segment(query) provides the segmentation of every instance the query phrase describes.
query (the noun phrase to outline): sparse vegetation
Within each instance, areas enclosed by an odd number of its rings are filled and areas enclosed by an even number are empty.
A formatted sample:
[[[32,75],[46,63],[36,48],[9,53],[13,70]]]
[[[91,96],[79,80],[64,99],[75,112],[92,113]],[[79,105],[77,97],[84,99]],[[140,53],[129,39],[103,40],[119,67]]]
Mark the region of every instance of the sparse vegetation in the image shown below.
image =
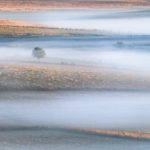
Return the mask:
[[[118,47],[123,47],[124,45],[124,43],[120,41],[116,43]]]
[[[103,8],[122,7],[120,8],[125,7],[148,7],[150,6],[150,2],[148,0],[142,1],[137,0],[127,1],[126,0],[122,1],[111,1],[111,0],[104,2],[106,1],[94,1],[90,0],[85,2],[84,0],[77,1],[73,0],[71,1],[65,0],[61,1],[43,0],[0,0],[0,10],[3,11],[33,11],[48,10],[69,9],[78,9],[76,10],[83,9],[98,9]]]
[[[41,64],[40,67],[37,63],[33,63],[31,67],[31,64],[12,65],[0,65],[0,90],[12,90],[17,89],[17,90],[21,89],[32,90],[64,90],[69,89],[67,90],[82,89],[107,89],[120,90],[146,90],[150,89],[150,79],[139,75],[137,73],[129,72],[125,71],[125,72],[116,71],[104,69],[93,68],[81,66],[55,65]]]
[[[67,32],[66,34],[64,29],[46,28],[42,27],[26,26],[18,26],[4,25],[0,25],[0,35],[3,36],[57,36],[61,35],[59,36],[67,35]]]
[[[108,34],[101,31],[89,30],[72,29],[56,28],[41,27],[35,26],[25,26],[21,25],[23,26],[11,25],[0,25],[0,36],[12,36],[16,37],[23,36],[77,36],[82,35],[80,36],[91,35],[105,35]]]
[[[43,48],[37,47],[35,47],[32,52],[33,57],[37,58],[40,62],[40,59],[45,57],[46,55],[46,54]]]

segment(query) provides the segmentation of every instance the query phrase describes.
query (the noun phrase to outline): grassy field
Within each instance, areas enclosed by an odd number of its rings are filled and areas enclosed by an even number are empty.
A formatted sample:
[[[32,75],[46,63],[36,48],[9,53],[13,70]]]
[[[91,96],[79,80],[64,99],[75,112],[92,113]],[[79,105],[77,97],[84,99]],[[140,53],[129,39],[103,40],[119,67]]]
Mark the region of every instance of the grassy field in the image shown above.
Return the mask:
[[[98,135],[102,135],[111,136],[125,138],[139,139],[143,139],[150,140],[150,135],[149,133],[135,132],[122,131],[108,130],[93,129],[87,128],[67,128],[70,129],[72,132],[72,130],[75,131],[79,131],[87,133],[93,133]]]
[[[3,11],[38,11],[45,10],[68,9],[73,9],[94,9],[111,8],[115,8],[120,7],[118,8],[129,7],[150,7],[150,1],[146,0],[107,0],[94,0],[96,1],[89,0],[83,1],[85,0],[76,0],[78,1],[73,0],[67,1],[69,0],[62,0],[64,1],[59,0],[55,1],[56,0],[41,0],[43,1],[37,0],[1,0],[0,3],[0,10]]]
[[[55,28],[42,27],[34,26],[21,26],[15,25],[17,26],[11,25],[0,25],[0,36],[16,36],[14,37],[19,36],[78,36],[82,35],[80,36],[91,35],[106,35],[107,33],[100,32],[100,31],[93,30],[87,31],[89,30],[75,30],[71,29]]]
[[[150,88],[150,78],[141,75],[137,73],[132,72],[115,70],[109,69],[99,68],[84,66],[69,65],[53,64],[45,64],[32,63],[28,64],[24,64],[4,65],[0,65],[0,90],[13,90],[17,89],[32,90],[59,90],[92,89],[115,90],[149,90]]]

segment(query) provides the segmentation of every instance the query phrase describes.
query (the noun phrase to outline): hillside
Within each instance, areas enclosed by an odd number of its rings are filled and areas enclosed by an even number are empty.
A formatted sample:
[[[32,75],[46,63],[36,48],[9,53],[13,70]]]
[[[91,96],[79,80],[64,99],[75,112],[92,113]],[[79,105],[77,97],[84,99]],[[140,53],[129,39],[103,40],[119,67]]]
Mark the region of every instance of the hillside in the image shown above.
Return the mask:
[[[49,91],[54,90],[71,90],[88,89],[111,90],[150,90],[150,78],[144,75],[139,74],[134,72],[126,71],[121,71],[117,70],[100,68],[87,66],[68,65],[56,64],[52,64],[31,62],[25,63],[20,62],[17,64],[12,64],[11,62],[11,65],[6,63],[0,65],[0,91],[7,90],[43,90]]]
[[[65,9],[97,9],[104,8],[121,7],[119,8],[126,7],[150,7],[150,1],[146,0],[0,0],[0,11],[31,11],[46,10]]]
[[[32,23],[22,22],[16,21],[4,20],[0,20],[0,36],[33,36],[77,36],[82,35],[80,36],[89,35],[104,35],[109,34],[100,31],[94,30],[89,30],[71,29],[57,28],[53,28],[47,27]]]

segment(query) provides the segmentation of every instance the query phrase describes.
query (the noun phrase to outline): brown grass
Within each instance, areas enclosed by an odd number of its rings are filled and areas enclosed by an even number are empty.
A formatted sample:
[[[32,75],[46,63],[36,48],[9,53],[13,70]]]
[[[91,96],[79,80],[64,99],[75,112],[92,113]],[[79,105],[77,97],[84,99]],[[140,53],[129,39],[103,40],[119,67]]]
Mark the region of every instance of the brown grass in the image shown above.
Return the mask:
[[[0,65],[0,89],[2,90],[8,89],[12,90],[15,89],[38,90],[60,90],[87,89],[98,89],[125,90],[149,90],[150,88],[150,78],[143,76],[140,75],[136,73],[124,71],[105,69],[96,68],[92,68],[84,66],[79,66],[57,65],[45,65],[43,64],[41,65],[37,63],[33,64],[29,64],[31,65],[24,64],[18,65]]]
[[[89,35],[105,35],[109,33],[100,32],[102,31],[90,30],[71,29],[57,28],[52,28],[41,26],[37,24],[33,24],[29,23],[19,22],[4,20],[0,20],[0,36],[75,36],[82,35],[80,36]]]
[[[75,1],[76,0],[68,1],[61,1],[43,0],[12,0],[1,0],[0,3],[0,11],[30,11],[47,10],[66,9],[99,9],[104,8],[121,7],[119,8],[128,7],[150,7],[150,2],[146,0],[109,0],[97,0],[93,1],[91,0],[83,1],[85,0]]]
[[[0,35],[3,36],[67,36],[70,34],[66,32],[67,31],[63,29],[59,29],[47,28],[42,27],[26,26],[18,26],[4,25],[0,25]]]
[[[101,135],[105,135],[119,137],[126,138],[141,139],[145,139],[150,140],[150,134],[142,133],[130,132],[124,131],[120,131],[104,130],[97,129],[81,128],[67,128],[70,130],[85,132],[89,133],[93,133]]]
[[[19,21],[5,20],[0,20],[0,25],[4,25],[2,26],[6,25],[11,26],[22,26],[26,27],[27,26],[31,26],[40,27],[40,25],[33,23],[31,23]]]

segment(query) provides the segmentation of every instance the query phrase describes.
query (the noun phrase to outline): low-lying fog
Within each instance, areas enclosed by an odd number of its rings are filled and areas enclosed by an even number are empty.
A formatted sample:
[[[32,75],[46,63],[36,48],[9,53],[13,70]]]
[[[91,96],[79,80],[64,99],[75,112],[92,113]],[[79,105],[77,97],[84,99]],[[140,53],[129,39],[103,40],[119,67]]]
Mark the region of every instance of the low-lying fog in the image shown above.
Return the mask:
[[[0,41],[0,59],[4,61],[8,60],[13,61],[19,60],[28,62],[33,61],[37,61],[32,55],[32,51],[34,47],[38,46],[42,47],[45,51],[47,55],[41,62],[51,62],[62,63],[62,62],[74,64],[95,64],[101,66],[122,69],[128,69],[140,71],[149,72],[150,60],[150,46],[149,42],[150,40],[150,36],[110,36],[95,37],[97,36],[90,37],[86,37],[60,37],[38,38],[5,38],[7,39],[1,38]]]
[[[91,92],[60,92],[44,93],[46,92],[36,93],[32,92],[26,93],[8,93],[2,92],[0,96],[1,101],[0,102],[0,121],[8,123],[32,125],[61,126],[68,126],[89,127],[119,129],[149,129],[150,122],[148,114],[150,113],[149,106],[149,93],[135,93]],[[32,57],[32,51],[34,47],[39,46],[44,49],[47,55],[41,60],[44,62],[68,62],[72,64],[78,64],[82,63],[89,64],[94,64],[107,67],[123,69],[130,69],[150,73],[149,69],[150,63],[150,36],[136,36],[138,35],[130,36],[118,36],[69,37],[51,37],[35,38],[37,37],[29,38],[0,38],[0,60],[5,62],[22,61],[30,62],[33,61],[38,61]],[[143,34],[150,34],[149,24],[150,25],[149,15],[150,17],[149,11],[133,12],[107,12],[76,12],[72,11],[69,13],[66,11],[61,12],[53,11],[54,12],[28,13],[1,13],[1,19],[8,19],[12,20],[36,22],[41,24],[58,27],[72,28],[97,29],[118,33]],[[7,95],[13,100],[7,102]]]
[[[149,29],[150,23],[150,18],[149,20],[150,15],[150,11],[148,10],[137,10],[137,11],[133,9],[131,12],[131,10],[117,11],[113,10],[113,11],[108,10],[102,11],[57,11],[43,12],[21,13],[17,12],[17,13],[4,12],[0,12],[1,19],[5,19],[12,20],[21,21],[32,22],[52,27],[66,28],[83,29],[97,29],[102,31],[106,31],[109,33],[124,34],[128,34],[133,35],[131,34],[145,35],[149,35],[150,33],[150,27]]]
[[[2,19],[31,22],[43,24],[47,26],[70,28],[94,29],[98,29],[113,33],[126,34],[130,34],[130,36],[117,36],[89,37],[64,37],[46,38],[41,39],[37,38],[29,39],[9,39],[5,40],[1,39],[0,45],[0,60],[23,60],[30,61],[37,61],[31,57],[32,49],[36,46],[40,46],[46,50],[47,56],[43,61],[58,62],[68,62],[72,64],[83,63],[92,63],[109,67],[138,70],[141,71],[149,72],[150,60],[149,61],[150,55],[149,51],[150,49],[150,27],[150,10],[140,9],[138,10],[134,9],[130,10],[117,11],[113,10],[109,11],[61,11],[39,12],[33,12],[27,13],[19,12],[15,13],[5,12],[0,12],[1,18]],[[134,36],[138,34],[140,36]],[[141,36],[146,35],[148,36]]]
[[[124,92],[102,91],[53,91],[49,92],[39,91],[15,91],[17,92],[0,91],[0,123],[1,133],[0,140],[0,147],[3,149],[31,149],[45,147],[42,149],[99,149],[99,147],[103,147],[103,149],[143,149],[149,147],[149,143],[145,144],[137,140],[131,144],[129,139],[113,140],[111,139],[115,137],[105,138],[98,136],[93,138],[93,135],[86,135],[86,140],[79,134],[61,131],[51,130],[32,132],[35,130],[20,130],[20,132],[7,130],[3,133],[3,127],[16,125],[20,127],[25,126],[33,127],[37,126],[56,127],[72,127],[95,128],[102,129],[123,130],[147,132],[150,130],[150,121],[149,117],[150,111],[149,107],[150,103],[149,99],[150,93],[146,92],[136,92],[130,91]],[[116,12],[68,11],[57,11],[34,13],[20,13],[0,12],[1,19],[6,19],[20,21],[26,21],[39,23],[48,26],[71,28],[98,29],[113,33],[130,34],[143,34],[139,36],[99,36],[67,37],[45,37],[41,38],[33,37],[6,38],[0,37],[0,63],[12,63],[14,62],[20,64],[20,60],[27,63],[36,62],[38,63],[36,59],[32,57],[32,51],[34,47],[39,46],[44,49],[47,55],[40,62],[50,62],[75,64],[95,64],[99,66],[120,69],[127,69],[150,73],[149,67],[150,65],[150,35],[150,18],[149,20],[150,14],[148,10],[147,11],[123,12]],[[79,140],[80,146],[75,142]],[[71,142],[70,147],[67,146]]]
[[[52,126],[61,127],[83,127],[105,129],[125,130],[138,131],[145,131],[150,129],[150,122],[149,115],[150,111],[149,107],[150,103],[149,99],[150,95],[149,93],[127,92],[110,92],[82,91],[48,92],[25,92],[5,92],[1,93],[0,98],[0,122],[7,125],[14,125],[37,126],[41,126],[54,127]]]

